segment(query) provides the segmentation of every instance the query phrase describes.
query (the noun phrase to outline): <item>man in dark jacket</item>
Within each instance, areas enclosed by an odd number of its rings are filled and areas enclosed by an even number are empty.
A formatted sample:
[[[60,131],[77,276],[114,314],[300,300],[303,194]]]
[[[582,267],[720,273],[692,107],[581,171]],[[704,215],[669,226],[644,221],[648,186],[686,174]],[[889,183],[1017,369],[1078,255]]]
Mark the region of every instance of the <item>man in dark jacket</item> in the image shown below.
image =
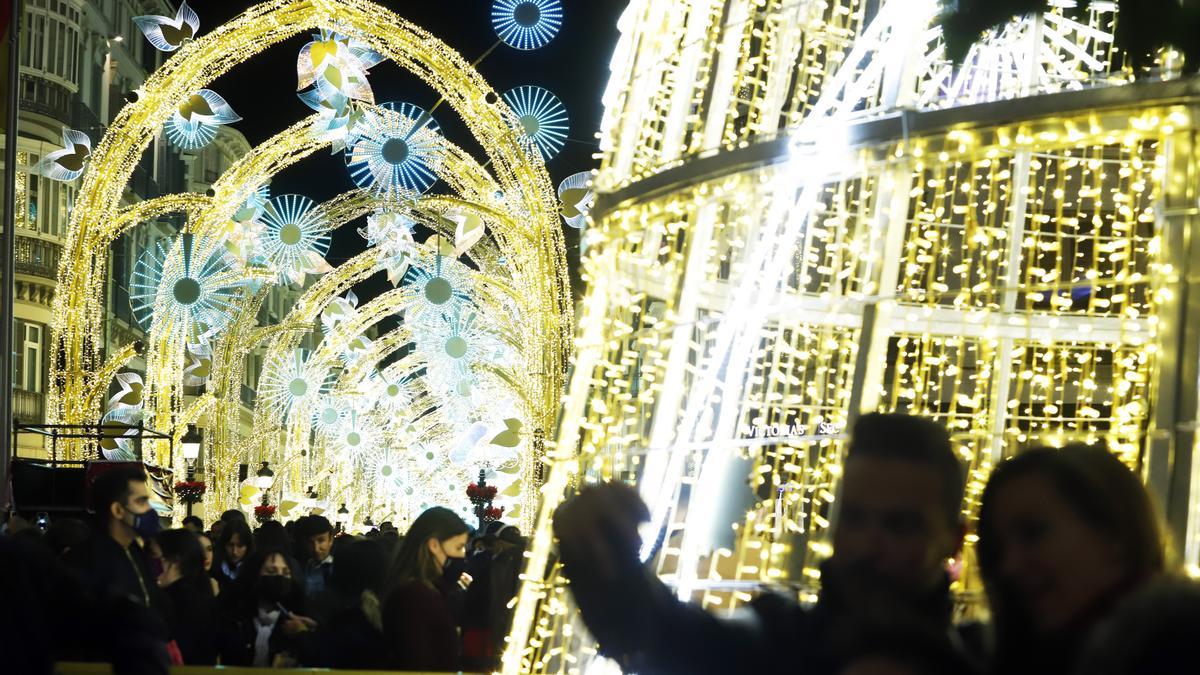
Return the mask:
[[[821,675],[837,673],[852,662],[846,649],[860,641],[859,634],[877,633],[885,626],[927,626],[954,651],[963,656],[962,636],[951,626],[952,603],[945,563],[959,553],[965,529],[960,515],[964,476],[946,430],[931,421],[904,415],[869,414],[856,423],[848,449],[833,535],[833,556],[822,568],[822,591],[817,605],[804,609],[792,599],[770,593],[755,599],[743,617],[720,620],[699,608],[683,603],[639,562],[637,524],[649,518],[647,508],[633,491],[618,484],[589,488],[562,505],[553,518],[565,572],[580,610],[602,653],[638,673],[722,673],[801,672]],[[963,657],[962,672],[970,672],[970,661]]]
[[[136,659],[138,663],[126,665],[114,661],[114,670],[121,672],[166,672],[169,633],[163,614],[165,599],[158,586],[156,576],[150,571],[138,539],[149,540],[160,530],[160,520],[150,504],[147,477],[141,466],[136,464],[119,464],[99,475],[91,485],[91,504],[96,526],[87,555],[80,561],[87,567],[83,570],[90,592],[108,618],[98,629],[113,636],[109,643],[116,660]]]

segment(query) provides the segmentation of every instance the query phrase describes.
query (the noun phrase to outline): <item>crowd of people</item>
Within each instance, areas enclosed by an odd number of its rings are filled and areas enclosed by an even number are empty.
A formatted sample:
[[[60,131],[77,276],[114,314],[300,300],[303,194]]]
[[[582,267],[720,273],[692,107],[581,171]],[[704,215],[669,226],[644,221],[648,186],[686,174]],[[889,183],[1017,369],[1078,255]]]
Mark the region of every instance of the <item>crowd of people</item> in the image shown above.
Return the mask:
[[[1177,570],[1157,509],[1139,477],[1103,447],[1030,448],[999,464],[982,490],[976,522],[968,529],[964,511],[965,472],[946,430],[930,420],[899,414],[870,414],[858,419],[847,447],[832,522],[832,555],[821,565],[819,600],[802,606],[794,593],[759,593],[733,616],[719,617],[679,598],[641,559],[638,527],[650,514],[634,490],[615,484],[588,487],[559,507],[553,519],[559,557],[580,611],[601,651],[628,672],[698,674],[791,672],[818,675],[1162,675],[1197,671],[1191,648],[1200,639],[1200,589]],[[0,652],[5,672],[50,673],[54,661],[106,661],[119,673],[165,673],[170,663],[485,672],[498,667],[526,543],[514,527],[493,522],[479,532],[446,508],[434,507],[419,515],[403,535],[387,522],[365,536],[344,535],[318,514],[252,529],[240,511],[228,511],[206,531],[199,518],[185,518],[182,528],[160,531],[141,467],[122,466],[101,474],[90,487],[94,523],[60,518],[47,529],[11,527],[0,538]],[[990,620],[963,621],[951,589],[967,536],[973,538]]]
[[[496,669],[511,616],[508,605],[515,592],[526,541],[515,527],[494,521],[475,531],[450,509],[435,507],[422,512],[403,535],[388,522],[360,537],[340,533],[323,515],[309,515],[285,524],[271,520],[252,530],[241,510],[226,511],[207,531],[199,517],[186,517],[181,528],[160,530],[161,521],[151,506],[146,473],[137,465],[120,465],[101,474],[90,486],[92,523],[70,518],[56,519],[45,529],[10,521],[0,541],[0,672],[51,673],[56,661],[108,662],[116,673],[167,673],[171,665],[218,665],[432,671]]]

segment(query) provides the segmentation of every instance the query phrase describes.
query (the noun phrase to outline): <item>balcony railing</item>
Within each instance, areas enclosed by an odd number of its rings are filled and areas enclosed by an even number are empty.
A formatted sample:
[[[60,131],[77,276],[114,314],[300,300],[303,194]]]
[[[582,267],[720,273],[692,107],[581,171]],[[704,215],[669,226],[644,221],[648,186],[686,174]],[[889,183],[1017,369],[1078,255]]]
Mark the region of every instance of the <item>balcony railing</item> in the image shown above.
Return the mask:
[[[13,389],[12,413],[14,420],[27,424],[39,424],[44,422],[45,409],[44,404],[44,394],[20,389]]]
[[[61,256],[62,248],[59,244],[35,238],[18,235],[15,242],[15,269],[17,273],[33,275],[53,280],[57,278],[57,270]]]

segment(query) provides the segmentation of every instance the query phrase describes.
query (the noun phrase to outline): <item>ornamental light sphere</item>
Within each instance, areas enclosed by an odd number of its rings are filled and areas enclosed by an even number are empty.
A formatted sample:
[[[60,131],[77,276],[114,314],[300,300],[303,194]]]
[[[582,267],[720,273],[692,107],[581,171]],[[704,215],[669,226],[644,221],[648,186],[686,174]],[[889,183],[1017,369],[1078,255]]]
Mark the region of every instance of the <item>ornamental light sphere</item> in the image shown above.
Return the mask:
[[[547,161],[558,155],[565,144],[569,128],[569,120],[565,106],[555,94],[541,87],[525,85],[507,91],[503,97],[518,119],[522,142],[528,151],[532,152],[536,150]]]
[[[139,257],[130,280],[130,302],[136,321],[147,331],[167,331],[169,339],[193,342],[203,342],[230,322],[237,310],[236,303],[240,294],[239,288],[244,282],[233,259],[222,246],[203,240],[198,246],[190,233],[175,239],[163,239]]]
[[[404,196],[427,191],[437,180],[436,169],[440,163],[443,150],[439,126],[426,111],[410,103],[403,102],[384,104],[366,112],[356,129],[357,138],[346,151],[345,160],[352,179],[359,187],[369,190],[378,197],[390,200]]]
[[[499,39],[509,46],[521,50],[536,50],[548,44],[558,33],[561,27],[563,16],[562,6],[560,0],[495,0],[492,9],[492,23]]]

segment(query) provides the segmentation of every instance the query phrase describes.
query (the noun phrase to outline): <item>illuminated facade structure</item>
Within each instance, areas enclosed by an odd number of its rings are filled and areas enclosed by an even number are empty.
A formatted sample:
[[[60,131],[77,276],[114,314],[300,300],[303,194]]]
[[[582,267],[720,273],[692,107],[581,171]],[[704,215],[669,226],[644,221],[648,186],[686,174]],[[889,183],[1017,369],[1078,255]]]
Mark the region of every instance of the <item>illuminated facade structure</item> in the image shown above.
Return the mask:
[[[1195,81],[1173,79],[1171,53],[1158,76],[1132,84],[1111,41],[1116,7],[1095,1],[1081,17],[1062,7],[988,33],[957,70],[945,61],[933,1],[633,0],[625,12],[612,68],[584,274],[588,286],[546,494],[505,662],[505,672],[616,672],[595,653],[554,565],[548,519],[559,499],[586,481],[619,479],[636,484],[652,512],[643,553],[678,596],[717,611],[737,607],[767,584],[814,600],[836,505],[845,429],[864,411],[897,410],[932,416],[948,426],[969,474],[964,513],[970,522],[989,469],[1030,442],[1101,441],[1145,477],[1168,516],[1190,566],[1200,558],[1193,463],[1200,337],[1182,299],[1195,297],[1196,234]],[[969,604],[978,589],[970,536],[956,588]]]
[[[18,156],[14,353],[14,418],[23,423],[45,422],[45,397],[48,388],[51,306],[56,287],[56,274],[78,185],[49,180],[31,171],[41,158],[59,147],[63,126],[83,131],[96,144],[124,102],[124,96],[141,85],[161,60],[150,44],[126,38],[137,33],[131,17],[150,11],[169,11],[166,0],[26,0],[20,68],[20,118]],[[179,153],[159,138],[137,167],[122,199],[128,203],[186,189],[203,192],[224,170],[250,149],[244,137],[233,129],[223,128],[213,144],[196,152]],[[174,231],[178,224],[165,220],[138,232],[136,237],[120,237],[112,246],[110,283],[105,296],[104,345],[127,344],[144,336],[132,317],[128,296],[128,271],[140,253]],[[18,438],[21,454],[39,454],[43,450],[40,438],[23,434]],[[130,367],[141,370],[145,363],[135,358]]]

